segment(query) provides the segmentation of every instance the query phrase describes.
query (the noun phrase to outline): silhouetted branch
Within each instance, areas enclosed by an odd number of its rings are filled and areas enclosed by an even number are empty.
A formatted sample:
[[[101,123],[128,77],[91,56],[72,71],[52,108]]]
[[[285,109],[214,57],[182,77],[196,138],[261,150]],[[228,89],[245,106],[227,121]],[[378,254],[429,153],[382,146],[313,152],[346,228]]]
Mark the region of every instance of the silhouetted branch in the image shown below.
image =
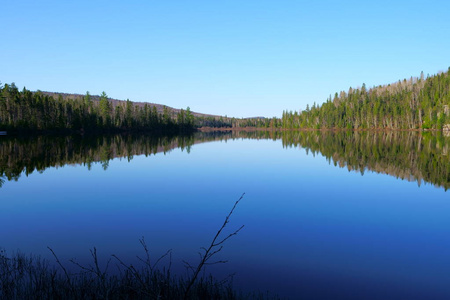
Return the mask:
[[[60,266],[64,273],[68,284],[70,289],[72,292],[74,291],[73,286],[71,282],[71,278],[67,270],[60,261],[56,254],[55,253],[52,248],[48,247],[47,247],[51,252],[54,257],[55,257],[56,261],[56,263]]]
[[[245,194],[244,192],[241,196],[234,204],[228,215],[226,217],[222,225],[217,232],[210,244],[208,248],[202,247],[200,248],[206,253],[200,254],[200,261],[196,268],[192,267],[190,264],[185,261],[184,262],[188,269],[192,270],[193,274],[191,279],[188,284],[184,295],[184,299],[188,299],[188,296],[191,288],[197,279],[201,271],[205,265],[209,265],[221,263],[225,263],[228,261],[218,261],[211,263],[208,262],[213,256],[220,252],[223,248],[222,244],[226,241],[231,237],[235,235],[241,230],[243,229],[244,225],[243,225],[238,229],[224,238],[219,240],[220,235],[229,222],[230,218],[234,211],[236,207],[243,198]],[[218,249],[215,247],[219,247]]]

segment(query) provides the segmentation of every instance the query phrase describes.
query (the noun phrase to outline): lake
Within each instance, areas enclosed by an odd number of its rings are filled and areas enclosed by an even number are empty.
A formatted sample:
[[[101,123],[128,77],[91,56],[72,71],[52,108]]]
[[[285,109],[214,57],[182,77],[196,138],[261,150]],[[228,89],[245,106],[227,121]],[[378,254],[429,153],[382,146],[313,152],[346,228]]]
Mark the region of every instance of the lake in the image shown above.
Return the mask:
[[[245,193],[226,227],[227,235],[243,225],[243,230],[225,242],[223,249],[216,257],[229,263],[210,266],[207,270],[220,279],[234,273],[233,285],[242,291],[268,290],[283,297],[313,299],[450,299],[450,138],[439,133],[393,132],[238,132],[199,132],[191,136],[154,137],[146,135],[72,136],[63,137],[39,136],[26,138],[0,137],[0,246],[10,254],[18,250],[54,260],[46,246],[51,247],[69,267],[71,257],[82,263],[90,263],[89,249],[95,247],[105,262],[112,253],[131,263],[144,252],[138,240],[144,237],[155,259],[172,248],[172,268],[176,274],[186,274],[183,260],[196,264],[200,247],[207,247],[235,202]],[[168,265],[167,258],[160,265]]]

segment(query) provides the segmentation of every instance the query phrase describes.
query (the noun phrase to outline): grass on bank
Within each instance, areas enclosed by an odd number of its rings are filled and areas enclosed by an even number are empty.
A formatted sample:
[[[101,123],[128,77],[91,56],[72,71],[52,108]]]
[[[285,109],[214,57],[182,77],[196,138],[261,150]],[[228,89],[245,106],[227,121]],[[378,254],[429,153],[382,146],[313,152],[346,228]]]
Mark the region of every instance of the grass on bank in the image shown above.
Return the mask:
[[[208,247],[202,247],[199,264],[193,267],[189,262],[184,262],[189,272],[188,276],[179,277],[171,273],[171,250],[153,262],[150,258],[150,254],[144,239],[139,240],[146,255],[142,258],[137,256],[141,263],[138,267],[126,263],[114,254],[107,261],[104,268],[100,265],[96,248],[91,250],[92,262],[87,267],[73,260],[69,262],[79,270],[73,273],[61,262],[55,252],[49,248],[55,259],[56,265],[37,256],[20,253],[8,255],[4,250],[0,250],[0,299],[10,300],[17,299],[278,299],[278,297],[257,292],[244,294],[233,289],[232,284],[232,276],[221,281],[209,276],[204,276],[204,268],[208,265],[223,263],[227,261],[214,261],[215,255],[221,251],[225,242],[241,230],[243,226],[223,238],[223,230],[227,225],[234,210],[244,195],[242,195],[226,217],[224,222],[213,238]],[[168,266],[160,268],[158,264],[164,259],[170,260]]]

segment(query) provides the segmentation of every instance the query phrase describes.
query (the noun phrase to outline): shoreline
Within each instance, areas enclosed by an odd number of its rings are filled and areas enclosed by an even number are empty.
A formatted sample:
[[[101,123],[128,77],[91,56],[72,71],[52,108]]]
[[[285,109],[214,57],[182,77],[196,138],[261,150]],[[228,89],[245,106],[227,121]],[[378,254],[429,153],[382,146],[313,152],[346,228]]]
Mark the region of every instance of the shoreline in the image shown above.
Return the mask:
[[[335,132],[342,131],[367,132],[388,132],[392,131],[403,132],[401,131],[408,132],[447,132],[446,130],[434,129],[410,129],[388,128],[379,128],[357,129],[335,128],[322,128],[318,129],[314,128],[269,128],[247,127],[202,127],[196,129],[201,132],[224,131],[285,131],[331,131]]]

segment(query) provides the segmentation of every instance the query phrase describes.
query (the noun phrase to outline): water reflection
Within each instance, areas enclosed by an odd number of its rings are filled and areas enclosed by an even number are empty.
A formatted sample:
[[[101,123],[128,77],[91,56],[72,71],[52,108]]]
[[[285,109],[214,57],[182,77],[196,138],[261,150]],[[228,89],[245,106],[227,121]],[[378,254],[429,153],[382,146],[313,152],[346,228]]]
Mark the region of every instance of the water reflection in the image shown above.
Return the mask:
[[[75,135],[62,137],[50,136],[22,137],[18,138],[9,137],[0,139],[0,174],[2,181],[7,180],[18,180],[23,174],[27,176],[35,171],[41,172],[50,167],[56,167],[71,164],[80,164],[85,166],[90,169],[93,163],[101,163],[104,170],[107,170],[110,160],[118,157],[127,158],[128,161],[132,160],[134,155],[151,155],[161,152],[166,153],[175,148],[190,150],[190,146],[194,143],[194,139],[192,135],[182,136],[165,136],[131,135],[87,136],[79,136]]]
[[[359,172],[363,175],[366,170],[389,175],[409,181],[417,181],[419,186],[424,182],[432,183],[437,187],[443,187],[446,191],[450,185],[450,161],[449,150],[450,138],[439,133],[395,132],[350,132],[346,131],[334,132],[328,131],[324,132],[316,131],[314,132],[283,132],[282,142],[284,147],[301,147],[314,154],[320,153],[336,166]]]
[[[389,175],[410,181],[417,181],[419,186],[424,182],[431,183],[446,190],[450,187],[450,159],[449,150],[450,138],[439,133],[395,132],[305,131],[230,131],[226,132],[199,132],[192,135],[175,136],[127,135],[92,136],[67,136],[61,137],[49,136],[23,137],[1,137],[0,142],[0,188],[6,181],[17,180],[23,175],[27,176],[35,171],[41,172],[50,167],[55,167],[71,164],[81,164],[90,169],[94,163],[100,163],[104,170],[108,169],[110,160],[120,157],[132,160],[135,155],[151,155],[170,152],[173,148],[181,148],[189,153],[194,144],[216,141],[226,141],[230,139],[262,139],[281,140],[284,148],[303,148],[314,155],[321,154],[336,166],[363,174],[367,170]]]

